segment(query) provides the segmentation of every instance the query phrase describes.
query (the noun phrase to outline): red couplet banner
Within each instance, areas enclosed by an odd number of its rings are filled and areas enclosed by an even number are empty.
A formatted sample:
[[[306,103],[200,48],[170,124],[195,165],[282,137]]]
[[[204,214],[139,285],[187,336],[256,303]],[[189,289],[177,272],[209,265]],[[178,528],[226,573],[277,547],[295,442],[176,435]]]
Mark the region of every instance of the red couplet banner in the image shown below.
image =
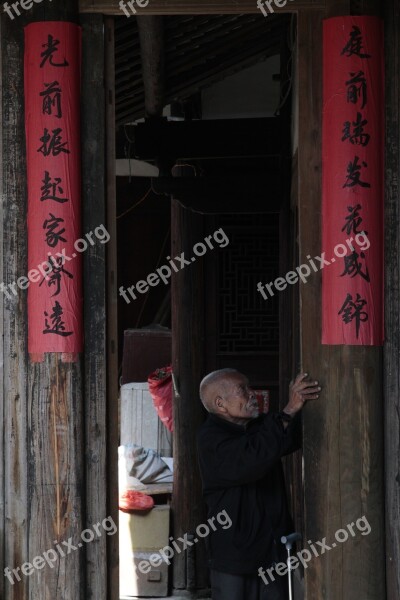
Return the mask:
[[[25,115],[28,193],[28,270],[26,286],[28,290],[28,349],[32,361],[42,361],[45,353],[54,352],[76,354],[83,350],[82,285],[82,260],[74,245],[80,239],[81,227],[80,120],[80,87],[81,31],[78,25],[65,22],[36,22],[25,27]]]
[[[384,337],[383,302],[383,220],[384,186],[384,71],[383,26],[381,19],[374,17],[349,17],[330,18],[324,22],[323,39],[323,188],[322,211],[322,249],[325,260],[322,276],[322,343],[336,345],[382,345]]]

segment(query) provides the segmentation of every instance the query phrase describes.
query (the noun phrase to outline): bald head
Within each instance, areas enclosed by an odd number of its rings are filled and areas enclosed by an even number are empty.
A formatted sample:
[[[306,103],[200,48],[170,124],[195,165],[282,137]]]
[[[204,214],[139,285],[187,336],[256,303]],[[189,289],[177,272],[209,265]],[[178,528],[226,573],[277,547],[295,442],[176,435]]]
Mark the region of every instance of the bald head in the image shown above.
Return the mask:
[[[217,396],[224,396],[226,393],[232,379],[241,374],[237,370],[229,368],[213,371],[204,377],[200,384],[200,397],[204,406],[208,412],[215,412],[215,408],[214,403]]]

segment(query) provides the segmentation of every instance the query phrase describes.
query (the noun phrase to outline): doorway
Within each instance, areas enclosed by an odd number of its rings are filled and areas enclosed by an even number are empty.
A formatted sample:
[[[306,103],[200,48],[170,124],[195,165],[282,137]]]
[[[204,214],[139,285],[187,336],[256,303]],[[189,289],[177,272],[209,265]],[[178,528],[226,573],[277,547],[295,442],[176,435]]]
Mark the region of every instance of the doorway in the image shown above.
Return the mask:
[[[292,114],[290,101],[294,19],[277,14],[267,21],[259,15],[163,17],[165,50],[165,88],[162,114],[155,118],[146,118],[144,89],[141,80],[142,58],[137,20],[115,19],[117,164],[121,174],[117,179],[118,273],[119,304],[118,309],[118,340],[120,375],[124,360],[124,331],[165,327],[172,334],[172,362],[179,362],[178,392],[197,401],[198,380],[208,371],[227,366],[235,367],[249,375],[252,385],[268,394],[269,408],[278,409],[282,393],[282,377],[291,372],[290,362],[297,352],[292,293],[288,291],[266,301],[256,288],[259,282],[268,283],[291,266],[295,256],[295,217],[290,203],[291,154],[290,133]],[[176,557],[169,575],[168,591],[207,589],[207,583],[204,548],[198,550],[196,559],[190,556]],[[184,478],[174,484],[181,496],[166,497],[172,504],[171,535],[179,535],[191,530],[205,510],[200,504],[191,513],[185,496],[190,487]],[[174,439],[174,456],[184,476],[195,459],[189,438],[204,415],[200,408],[190,416],[190,429]],[[187,257],[196,244],[205,246],[204,254],[195,255],[196,265],[184,263],[184,271],[179,274],[170,262],[185,249]],[[137,292],[141,281],[168,265],[172,274],[142,294]],[[193,347],[184,338],[184,330],[195,313],[198,317]],[[221,242],[212,248],[205,241],[219,231]],[[289,358],[279,361],[282,345],[291,349]],[[185,367],[182,352],[192,357],[191,364]],[[292,483],[296,472],[291,465],[287,471]],[[199,479],[195,472],[193,484],[198,489]],[[171,201],[180,207],[178,212],[171,208]]]

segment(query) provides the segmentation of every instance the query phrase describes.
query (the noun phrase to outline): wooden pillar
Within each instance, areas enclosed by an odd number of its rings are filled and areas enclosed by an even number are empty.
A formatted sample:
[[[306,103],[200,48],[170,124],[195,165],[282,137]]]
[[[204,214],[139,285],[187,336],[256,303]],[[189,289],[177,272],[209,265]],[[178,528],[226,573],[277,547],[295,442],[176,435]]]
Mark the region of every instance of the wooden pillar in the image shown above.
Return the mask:
[[[173,275],[172,280],[172,348],[173,368],[179,394],[174,397],[174,424],[173,445],[174,467],[173,502],[173,535],[175,539],[186,534],[196,537],[195,528],[206,520],[196,449],[196,433],[204,418],[204,412],[199,397],[199,384],[204,373],[204,303],[207,290],[204,282],[203,261],[198,257],[193,264]],[[177,590],[199,590],[207,587],[207,573],[204,540],[200,540],[190,550],[175,555],[173,566],[173,587]],[[204,238],[201,216],[183,208],[178,201],[172,199],[171,256],[180,256],[183,251],[187,257],[193,256],[193,246]]]
[[[398,308],[400,296],[400,165],[399,161],[400,149],[400,91],[399,87],[400,69],[400,7],[397,0],[386,0],[385,5],[386,92],[386,213],[385,228],[386,232],[385,259],[386,270],[385,275],[386,288],[385,293],[385,323],[386,341],[384,349],[385,440],[386,525],[387,600],[397,600],[400,596],[400,456],[399,452],[400,442],[400,384],[399,380],[400,364],[400,325]]]
[[[108,427],[106,396],[106,374],[107,370],[106,351],[106,256],[107,246],[99,242],[90,246],[83,256],[84,266],[84,312],[85,334],[84,369],[85,374],[84,387],[86,510],[85,528],[93,529],[93,525],[101,521],[110,514],[107,499],[108,483],[106,466],[110,455],[109,463],[114,460],[114,473],[117,459],[108,450],[106,442]],[[80,22],[82,29],[82,113],[81,124],[82,146],[82,191],[83,233],[93,231],[102,224],[108,229],[106,214],[105,181],[105,97],[104,74],[105,40],[103,15],[81,15]],[[110,537],[103,535],[94,542],[86,546],[86,581],[85,600],[107,599],[107,543],[118,543],[117,536]],[[114,523],[118,524],[113,510]],[[114,595],[113,600],[117,599],[119,595]],[[118,502],[114,499],[115,508]]]
[[[2,299],[2,353],[4,365],[2,447],[4,469],[1,480],[5,502],[1,504],[1,526],[4,537],[4,553],[1,557],[1,567],[17,568],[50,550],[55,550],[55,544],[69,541],[78,544],[82,530],[90,524],[84,519],[85,488],[84,483],[84,438],[82,364],[81,356],[76,363],[63,363],[60,354],[47,354],[43,363],[31,364],[27,353],[27,291],[18,291],[18,296]],[[78,17],[78,2],[72,1],[64,4],[47,2],[22,12],[12,20],[6,15],[2,14],[2,99],[4,107],[1,154],[3,173],[2,230],[3,234],[2,279],[6,285],[12,283],[27,272],[26,214],[27,210],[24,114],[23,59],[23,27],[32,21],[49,20],[66,20],[76,22]],[[34,571],[28,576],[20,572],[13,585],[3,576],[0,586],[4,588],[0,593],[4,600],[24,600],[28,598],[46,600],[74,600],[91,597],[85,589],[84,548],[58,557],[53,568],[47,565]],[[94,509],[93,495],[87,504],[93,509],[89,517],[94,524],[104,515],[103,492],[94,482],[98,473],[91,480],[91,490],[96,489],[98,506]],[[87,551],[101,571],[105,566],[100,541],[97,549],[91,548]],[[90,459],[98,461],[100,473],[104,464],[104,456],[95,453],[93,434],[86,447],[92,449]],[[85,272],[93,260],[90,249],[85,261]],[[89,370],[94,366],[86,363]]]
[[[19,292],[19,296],[8,299],[2,292],[0,296],[1,310],[1,330],[2,396],[1,409],[3,422],[1,427],[2,443],[1,449],[2,457],[1,498],[5,500],[0,502],[2,539],[1,550],[2,563],[0,569],[22,565],[28,558],[29,507],[28,474],[28,397],[27,326],[26,317],[27,303],[26,292]],[[23,33],[21,21],[11,23],[7,16],[2,15],[1,27],[2,111],[1,177],[0,182],[2,189],[0,208],[2,221],[1,281],[6,285],[13,282],[27,271],[27,252],[26,219],[27,202],[25,173],[26,169],[24,128]],[[0,583],[0,596],[6,600],[28,598],[28,580],[25,576],[18,585],[12,586],[2,575]]]
[[[354,537],[309,562],[305,574],[305,599],[310,600],[341,600],[349,598],[362,598],[366,600],[382,600],[385,596],[383,476],[383,440],[382,351],[380,347],[321,346],[321,277],[316,274],[300,290],[302,368],[323,385],[323,392],[319,400],[305,407],[303,419],[305,514],[305,540],[335,542],[335,532],[365,515],[372,529],[370,535]],[[331,2],[326,13],[300,13],[298,23],[299,117],[299,232],[300,262],[305,262],[306,255],[319,256],[321,247],[320,222],[321,214],[322,50],[322,17],[333,16],[332,7],[343,9],[344,3]]]
[[[59,543],[68,539],[79,540],[84,523],[83,516],[84,489],[83,446],[84,425],[83,416],[82,362],[63,363],[60,354],[46,354],[44,363],[28,364],[28,382],[27,399],[29,459],[28,482],[28,550],[27,561],[53,547],[55,540]],[[58,561],[56,567],[34,572],[29,579],[29,598],[41,597],[45,600],[79,598],[85,579],[82,556],[78,551]],[[48,4],[39,6],[39,10],[27,14],[27,19],[78,22],[78,3],[73,1],[66,5]],[[19,317],[26,318],[25,314]]]

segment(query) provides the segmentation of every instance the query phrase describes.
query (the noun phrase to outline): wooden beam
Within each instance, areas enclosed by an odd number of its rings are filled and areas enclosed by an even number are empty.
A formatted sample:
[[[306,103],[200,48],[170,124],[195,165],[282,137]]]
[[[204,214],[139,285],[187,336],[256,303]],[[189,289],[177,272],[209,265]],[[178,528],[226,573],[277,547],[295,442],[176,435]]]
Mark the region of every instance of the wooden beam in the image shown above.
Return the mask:
[[[382,351],[379,347],[321,346],[321,276],[317,275],[300,287],[301,333],[301,350],[302,368],[321,383],[323,388],[320,399],[306,406],[303,417],[304,435],[305,540],[327,540],[328,545],[335,540],[335,532],[365,515],[372,529],[369,535],[352,538],[309,563],[305,572],[306,598],[321,600],[328,594],[330,598],[367,598],[371,600],[382,600],[385,596],[383,477],[382,375],[381,371]],[[300,13],[298,18],[299,122],[299,235],[300,264],[307,255],[319,256],[321,247],[319,220],[321,216],[321,141],[322,119],[322,20],[324,16],[323,12],[313,15]]]
[[[183,206],[203,214],[222,214],[279,213],[281,205],[281,184],[279,173],[275,172],[264,173],[264,177],[254,177],[254,175],[210,177],[160,177],[152,181],[152,188],[155,193],[173,195]]]
[[[400,445],[400,429],[399,425],[400,405],[400,383],[399,379],[400,367],[400,321],[398,308],[400,297],[400,167],[399,159],[400,153],[400,87],[399,83],[400,61],[400,7],[397,0],[388,0],[385,5],[386,81],[386,171],[385,268],[385,324],[386,340],[384,350],[384,394],[385,430],[386,539],[387,600],[397,600],[400,596],[400,487],[399,483],[400,463],[399,449]]]
[[[146,117],[161,117],[165,103],[164,94],[165,66],[164,35],[163,21],[161,16],[142,15],[137,17],[137,22],[139,34],[143,83],[144,87],[145,101],[145,111]]]
[[[199,120],[180,122],[169,121],[165,119],[151,120],[135,125],[131,134],[135,141],[135,157],[144,160],[153,160],[157,157],[163,157],[170,158],[173,162],[178,159],[240,157],[253,156],[278,156],[280,152],[280,119],[276,117],[266,118],[242,119]]]
[[[262,15],[255,0],[207,0],[203,1],[197,0],[150,0],[147,6],[142,8],[137,7],[137,13],[143,15],[162,15],[207,14],[230,14],[253,13]],[[100,13],[109,15],[120,16],[124,14],[120,8],[118,1],[106,0],[80,0],[80,13]],[[313,11],[317,11],[325,8],[325,0],[296,0],[292,2],[289,0],[287,4],[281,8],[274,6],[274,13],[283,13],[298,12],[304,10]]]

